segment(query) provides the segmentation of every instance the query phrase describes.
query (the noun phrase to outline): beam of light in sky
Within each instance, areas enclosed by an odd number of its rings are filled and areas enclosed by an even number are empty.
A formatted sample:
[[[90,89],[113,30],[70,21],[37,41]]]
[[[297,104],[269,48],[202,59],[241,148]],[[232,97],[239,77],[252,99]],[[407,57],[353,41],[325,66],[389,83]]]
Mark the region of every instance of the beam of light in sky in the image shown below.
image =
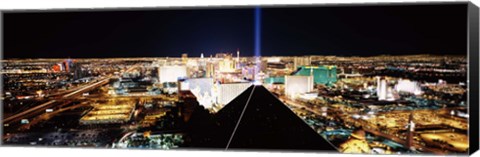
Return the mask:
[[[261,9],[260,7],[256,7],[255,10],[255,23],[254,21],[255,29],[255,50],[254,50],[256,58],[261,56],[261,23]]]
[[[258,76],[260,70],[261,64],[260,66],[261,48],[261,8],[258,6],[257,6],[254,11],[255,11],[254,16],[254,25],[255,33],[254,38],[255,43],[254,46],[255,64],[255,73],[254,77],[255,82],[260,82]]]

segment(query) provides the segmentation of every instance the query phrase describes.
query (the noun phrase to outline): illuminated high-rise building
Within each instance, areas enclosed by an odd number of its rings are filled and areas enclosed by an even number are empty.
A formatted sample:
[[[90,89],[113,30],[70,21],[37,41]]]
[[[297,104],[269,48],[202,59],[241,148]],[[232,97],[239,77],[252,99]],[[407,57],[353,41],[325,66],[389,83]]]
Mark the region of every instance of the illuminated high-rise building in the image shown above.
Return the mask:
[[[316,84],[322,84],[326,85],[335,83],[337,80],[337,70],[336,66],[301,66],[299,70],[294,73],[294,75],[299,76],[313,76],[314,82]]]
[[[263,70],[262,66],[265,66],[266,68],[266,64],[262,64],[262,62],[261,57],[257,56],[255,58],[254,75],[254,79],[253,77],[254,82],[258,84],[259,83],[263,82],[263,80],[261,79],[263,79],[261,75],[262,75],[262,68]]]
[[[385,79],[379,79],[377,83],[377,92],[378,100],[387,100],[387,83]]]
[[[204,58],[204,54],[202,52],[199,60],[195,60],[197,61],[195,65],[193,65],[194,67],[197,66],[198,70],[197,68],[194,72],[202,71],[203,72],[202,75],[198,76],[201,77],[208,77],[206,76],[207,74],[207,59]]]
[[[285,94],[287,97],[294,98],[298,96],[300,94],[304,94],[313,91],[314,84],[313,80],[313,76],[285,76]]]
[[[187,64],[188,58],[188,54],[187,53],[183,53],[181,59],[182,57],[182,62],[185,66]]]
[[[64,71],[64,68],[62,64],[60,63],[53,65],[52,68],[53,71],[56,72]]]
[[[379,76],[374,77],[376,78],[376,89],[377,97],[379,95],[380,89],[380,83],[381,77]]]
[[[423,93],[421,88],[418,82],[414,81],[407,80],[401,79],[400,79],[397,84],[396,83],[395,90],[398,92],[404,92],[412,94],[419,95]]]
[[[397,97],[396,96],[394,92],[392,91],[394,91],[392,87],[387,87],[387,91],[386,98],[387,101],[395,101]]]
[[[73,76],[74,80],[77,80],[82,78],[85,77],[85,72],[80,64],[75,64],[72,66],[74,77]]]
[[[219,64],[219,72],[227,72],[225,73],[235,72],[236,70],[236,65],[234,60],[233,60],[231,55],[226,55],[223,57],[224,58],[220,60],[218,64]]]
[[[245,79],[252,80],[254,79],[255,75],[255,68],[257,67],[253,66],[246,66],[242,67],[242,75]]]
[[[398,100],[398,93],[394,92],[394,89],[388,85],[388,83],[386,79],[382,77],[377,76],[376,79],[376,92],[378,99],[378,100],[395,101],[397,98]]]
[[[240,60],[240,52],[238,48],[237,50],[237,54],[236,61],[239,62]]]
[[[214,63],[209,61],[209,62],[206,63],[206,77],[207,77],[209,78],[214,77],[215,73],[215,65]]]
[[[300,67],[301,66],[310,66],[311,64],[311,60],[310,56],[300,56],[298,57],[294,57],[294,58],[293,62],[294,66],[293,68],[296,69]]]
[[[173,65],[171,66],[163,66],[159,67],[159,81],[160,83],[169,82],[177,82],[179,78],[185,78],[187,75],[187,70],[186,66],[179,66]]]
[[[240,60],[240,52],[238,48],[237,51],[237,56],[235,62],[235,69],[241,69],[242,68]]]
[[[71,72],[71,70],[73,66],[74,61],[71,59],[66,59],[63,63],[63,64],[65,68],[66,73],[67,72]]]

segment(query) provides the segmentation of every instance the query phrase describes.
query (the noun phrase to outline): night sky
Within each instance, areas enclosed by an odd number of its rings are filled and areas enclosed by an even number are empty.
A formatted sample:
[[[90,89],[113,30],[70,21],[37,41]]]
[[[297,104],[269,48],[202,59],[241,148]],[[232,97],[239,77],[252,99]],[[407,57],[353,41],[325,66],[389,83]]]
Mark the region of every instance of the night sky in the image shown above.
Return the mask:
[[[243,56],[252,56],[254,52],[254,6],[247,8],[214,8],[206,9],[202,8],[169,10],[154,9],[101,11],[83,11],[31,12],[25,13],[17,12],[3,13],[3,58],[68,58],[139,57],[179,57],[183,52],[191,56],[199,56],[202,52],[206,56],[220,52],[234,52],[239,48]],[[303,55],[317,55],[368,56],[386,54],[396,55],[407,54],[453,54],[466,55],[467,31],[467,9],[466,4],[422,5],[413,6],[403,5],[377,6],[343,6],[275,7],[261,8],[261,52],[262,56]]]

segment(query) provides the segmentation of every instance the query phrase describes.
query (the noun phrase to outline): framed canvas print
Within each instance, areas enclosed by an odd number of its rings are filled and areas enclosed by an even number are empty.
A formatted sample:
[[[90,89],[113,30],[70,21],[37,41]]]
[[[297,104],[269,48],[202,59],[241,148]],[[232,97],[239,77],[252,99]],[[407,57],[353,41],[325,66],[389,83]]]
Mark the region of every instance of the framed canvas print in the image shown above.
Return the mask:
[[[158,149],[232,151],[256,151],[330,153],[432,155],[468,155],[478,150],[479,140],[479,90],[478,7],[470,2],[432,2],[428,3],[396,3],[324,5],[274,5],[246,6],[123,8],[91,9],[1,10],[1,16],[1,119],[1,146],[9,146],[50,148]]]

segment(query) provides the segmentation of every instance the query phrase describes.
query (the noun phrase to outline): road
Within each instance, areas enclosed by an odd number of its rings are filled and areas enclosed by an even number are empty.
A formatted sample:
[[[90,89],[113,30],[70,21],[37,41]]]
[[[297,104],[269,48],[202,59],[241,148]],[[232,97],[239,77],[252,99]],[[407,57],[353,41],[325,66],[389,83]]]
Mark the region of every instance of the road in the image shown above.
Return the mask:
[[[85,102],[79,104],[57,110],[49,113],[47,112],[40,115],[30,121],[31,122],[25,125],[23,125],[18,129],[21,130],[26,130],[30,129],[31,126],[35,125],[40,122],[43,121],[45,121],[64,111],[70,110],[81,107],[87,106],[89,105]]]
[[[22,119],[25,119],[26,116],[43,112],[47,109],[61,101],[55,100],[51,100],[47,102],[39,105],[32,108],[19,113],[6,118],[2,121],[2,124],[6,124],[18,121]],[[60,97],[63,99],[70,99],[83,93],[86,92],[90,91],[104,85],[108,83],[109,81],[113,76],[109,76],[104,78],[100,78],[99,81],[80,87],[76,90],[62,96]],[[138,67],[140,65],[134,65],[125,71],[125,72],[129,72]]]
[[[55,92],[57,93],[52,93],[48,94],[48,97],[55,97],[67,94],[78,90],[84,86],[76,86],[76,87],[63,91]],[[98,78],[89,82],[94,82],[102,79],[100,78],[99,80]]]
[[[4,119],[2,123],[5,124],[11,123],[11,122],[20,120],[21,119],[26,115],[33,112],[33,111],[37,111],[41,109],[51,105],[58,101],[55,100],[51,100],[47,102],[29,109],[17,114],[11,116]]]
[[[34,113],[43,112],[44,110],[49,108],[61,101],[55,100],[51,100],[47,102],[34,107],[19,113],[11,116],[4,119],[2,123],[5,124],[18,121],[25,118],[25,116]],[[85,86],[79,89],[78,90],[62,96],[62,99],[71,98],[82,93],[89,91],[106,84],[109,82],[109,78],[105,78],[105,79],[99,81]]]

